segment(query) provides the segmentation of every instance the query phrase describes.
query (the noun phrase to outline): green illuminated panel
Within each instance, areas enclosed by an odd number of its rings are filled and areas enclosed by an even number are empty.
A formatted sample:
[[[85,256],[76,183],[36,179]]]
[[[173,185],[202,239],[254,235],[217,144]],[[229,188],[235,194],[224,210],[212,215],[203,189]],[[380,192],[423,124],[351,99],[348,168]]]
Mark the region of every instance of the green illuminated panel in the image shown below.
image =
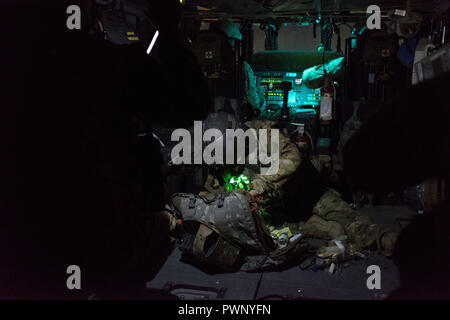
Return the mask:
[[[282,81],[282,79],[267,78],[263,78],[261,81],[261,83],[281,83]]]

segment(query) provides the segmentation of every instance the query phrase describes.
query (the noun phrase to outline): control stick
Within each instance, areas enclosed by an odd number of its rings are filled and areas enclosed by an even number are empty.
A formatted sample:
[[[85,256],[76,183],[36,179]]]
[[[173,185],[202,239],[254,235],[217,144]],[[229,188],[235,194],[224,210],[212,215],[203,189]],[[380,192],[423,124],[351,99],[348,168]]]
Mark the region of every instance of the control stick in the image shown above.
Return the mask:
[[[281,88],[283,91],[283,105],[281,111],[281,115],[280,120],[288,122],[290,119],[288,104],[288,96],[289,92],[292,88],[292,82],[287,81],[283,81],[281,84]]]

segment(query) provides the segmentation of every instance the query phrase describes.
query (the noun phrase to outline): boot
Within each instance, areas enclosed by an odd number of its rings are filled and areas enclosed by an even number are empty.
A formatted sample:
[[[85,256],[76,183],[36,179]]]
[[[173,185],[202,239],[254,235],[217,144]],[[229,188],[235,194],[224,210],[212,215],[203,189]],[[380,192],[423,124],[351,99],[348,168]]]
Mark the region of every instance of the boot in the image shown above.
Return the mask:
[[[379,242],[380,250],[383,255],[388,256],[388,257],[393,255],[394,253],[395,247],[398,237],[399,236],[397,232],[389,231],[388,231],[381,236],[381,240]]]

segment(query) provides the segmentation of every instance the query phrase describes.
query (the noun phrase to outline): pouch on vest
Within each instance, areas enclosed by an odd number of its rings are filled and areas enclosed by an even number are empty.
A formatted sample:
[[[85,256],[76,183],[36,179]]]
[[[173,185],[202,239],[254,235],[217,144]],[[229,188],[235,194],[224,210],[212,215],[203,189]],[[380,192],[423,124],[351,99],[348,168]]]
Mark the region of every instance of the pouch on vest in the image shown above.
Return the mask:
[[[247,199],[242,193],[228,192],[208,198],[192,194],[176,194],[172,196],[172,204],[176,212],[182,217],[184,230],[180,247],[183,252],[195,257],[204,262],[226,269],[230,269],[234,267],[240,255],[244,257],[260,257],[261,263],[256,263],[246,267],[247,271],[259,269],[269,269],[273,267],[278,267],[288,262],[305,250],[301,236],[298,240],[289,243],[287,247],[282,249],[278,248],[267,230],[262,219],[258,214],[251,211]]]
[[[194,257],[203,262],[214,265],[223,269],[232,269],[235,265],[241,251],[240,247],[226,240],[216,231],[211,227],[199,221],[187,221],[183,223],[183,234],[181,239],[180,250],[187,255]]]

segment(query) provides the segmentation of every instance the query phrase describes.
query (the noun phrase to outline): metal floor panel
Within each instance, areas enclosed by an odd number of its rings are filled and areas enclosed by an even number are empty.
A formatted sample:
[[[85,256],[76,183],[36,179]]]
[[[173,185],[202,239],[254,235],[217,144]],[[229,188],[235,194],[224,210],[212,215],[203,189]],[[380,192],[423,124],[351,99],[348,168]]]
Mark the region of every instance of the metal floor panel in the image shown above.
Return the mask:
[[[155,279],[147,283],[147,287],[155,289],[163,289],[169,285],[178,285],[185,288],[192,286],[197,287],[205,287],[218,290],[224,289],[224,296],[218,298],[210,294],[203,299],[252,300],[257,290],[256,299],[277,295],[289,299],[297,298],[318,299],[331,299],[335,300],[346,299],[361,299],[366,300],[383,299],[399,286],[398,270],[391,260],[377,254],[369,256],[367,260],[351,261],[346,267],[332,275],[323,270],[314,271],[310,270],[302,270],[296,267],[280,272],[264,272],[261,277],[261,273],[250,273],[244,272],[213,274],[208,274],[190,265],[180,261],[181,254],[176,248]],[[381,289],[369,290],[366,285],[367,280],[370,275],[366,273],[368,265],[378,265],[381,270]],[[259,287],[257,282],[262,278]]]
[[[392,261],[380,255],[376,254],[371,256],[366,260],[352,261],[348,263],[348,266],[331,275],[325,270],[314,271],[310,270],[303,271],[297,267],[281,272],[264,273],[262,282],[258,292],[257,299],[272,295],[278,295],[290,298],[329,299],[337,300],[342,299],[383,299],[399,286],[398,271],[396,267]],[[381,272],[381,289],[369,290],[366,285],[369,274],[367,274],[367,267],[371,265],[379,265]]]
[[[176,247],[157,276],[152,281],[147,283],[147,288],[159,289],[163,289],[169,284],[184,286],[192,286],[214,288],[217,290],[226,289],[222,299],[231,300],[249,300],[253,299],[258,286],[258,282],[262,274],[258,273],[237,272],[233,273],[208,274],[193,266],[180,261],[181,257],[181,251]],[[211,296],[207,298],[216,299]]]
[[[191,286],[212,288],[218,291],[225,289],[223,296],[218,298],[211,294],[205,294],[199,298],[204,299],[249,300],[255,297],[259,299],[269,296],[281,296],[285,298],[324,299],[362,299],[366,300],[383,299],[399,286],[399,278],[398,271],[392,260],[378,254],[373,253],[365,260],[349,261],[347,266],[337,271],[333,276],[322,270],[316,271],[308,270],[304,271],[297,267],[278,272],[250,273],[244,272],[209,274],[196,267],[181,261],[181,251],[176,247],[158,275],[151,282],[147,283],[147,288],[162,289],[169,284],[174,284],[187,287]],[[383,206],[362,209],[376,222],[382,223],[395,229],[400,230],[396,219],[400,217],[410,217],[415,213],[403,207]],[[369,290],[366,285],[369,275],[366,268],[371,265],[379,265],[381,272],[381,289]]]

